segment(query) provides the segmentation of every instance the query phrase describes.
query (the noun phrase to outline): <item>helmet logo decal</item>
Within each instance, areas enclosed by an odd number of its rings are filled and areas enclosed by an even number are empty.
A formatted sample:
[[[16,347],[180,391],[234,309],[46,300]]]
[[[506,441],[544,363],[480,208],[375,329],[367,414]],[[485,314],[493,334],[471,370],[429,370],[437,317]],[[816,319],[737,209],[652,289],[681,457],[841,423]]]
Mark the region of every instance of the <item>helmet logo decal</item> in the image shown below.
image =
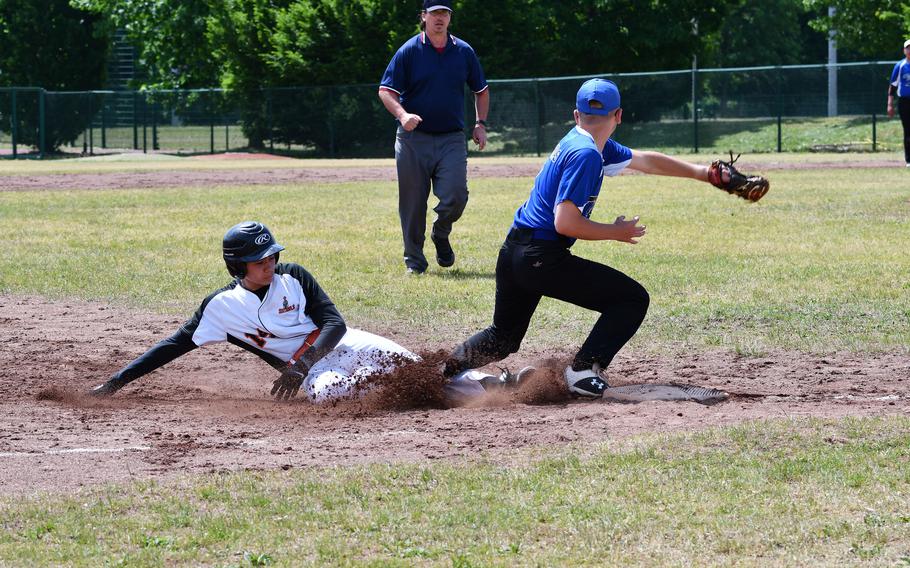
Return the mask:
[[[255,241],[254,241],[256,245],[262,245],[270,241],[272,236],[267,233],[264,233],[256,237]]]

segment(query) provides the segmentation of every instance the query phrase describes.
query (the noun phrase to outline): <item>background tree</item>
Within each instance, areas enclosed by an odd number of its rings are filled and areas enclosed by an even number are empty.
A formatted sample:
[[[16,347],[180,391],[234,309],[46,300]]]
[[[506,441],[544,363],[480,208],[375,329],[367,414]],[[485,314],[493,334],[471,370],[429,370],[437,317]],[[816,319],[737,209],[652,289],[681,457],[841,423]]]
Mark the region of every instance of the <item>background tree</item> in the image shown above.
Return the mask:
[[[70,0],[74,6],[94,13],[96,18],[102,18],[109,37],[117,29],[124,30],[127,41],[138,51],[138,65],[142,70],[142,74],[134,79],[131,87],[153,89],[181,89],[206,88],[218,85],[220,78],[220,61],[212,57],[213,50],[207,33],[209,21],[214,11],[224,4],[216,0]]]
[[[723,26],[705,37],[704,55],[699,61],[700,67],[746,67],[788,65],[824,62],[827,57],[827,35],[809,27],[809,21],[817,15],[800,0],[768,0],[758,3],[747,0],[736,0],[727,7],[728,12]],[[738,113],[748,117],[752,113],[769,113],[781,110],[778,105],[779,101],[769,94],[797,89],[811,82],[801,73],[780,74],[774,71],[756,71],[747,73],[702,74],[700,86],[701,110],[709,116],[719,109],[727,117]],[[811,75],[820,71],[806,71]]]
[[[103,85],[109,40],[99,29],[99,18],[93,14],[71,7],[68,0],[0,0],[0,86],[27,86],[40,87],[50,91],[65,91],[98,89]],[[74,98],[48,97],[45,142],[47,150],[53,150],[76,139],[90,119],[87,109]],[[23,93],[17,102],[19,143],[38,146],[38,102],[36,96]],[[10,120],[2,120],[0,126],[5,132],[11,132]]]
[[[811,22],[812,27],[826,34],[831,29],[836,30],[836,37],[839,50],[843,49],[855,52],[859,58],[890,59],[898,60],[902,55],[902,44],[910,35],[910,5],[904,0],[805,0],[806,6],[815,11],[817,15]],[[836,9],[833,17],[828,16],[828,6],[832,6]]]
[[[211,56],[222,63],[220,80],[221,86],[230,91],[232,96],[239,104],[245,133],[254,149],[263,147],[265,140],[271,138],[271,111],[273,104],[265,90],[281,84],[272,71],[269,62],[275,58],[274,37],[277,17],[291,4],[291,0],[228,0],[209,18],[207,35],[212,48]]]

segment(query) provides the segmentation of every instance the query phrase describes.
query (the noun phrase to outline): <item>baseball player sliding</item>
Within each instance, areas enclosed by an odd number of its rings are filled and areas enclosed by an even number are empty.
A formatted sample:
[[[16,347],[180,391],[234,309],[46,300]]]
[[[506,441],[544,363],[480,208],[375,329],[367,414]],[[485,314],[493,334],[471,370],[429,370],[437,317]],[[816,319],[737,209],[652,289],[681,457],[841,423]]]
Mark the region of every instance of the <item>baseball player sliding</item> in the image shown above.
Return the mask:
[[[172,335],[154,346],[114,375],[106,382],[91,389],[90,395],[109,396],[135,380],[200,346],[226,341],[254,353],[282,373],[272,385],[271,394],[281,401],[295,397],[301,388],[310,400],[319,403],[350,395],[359,381],[373,374],[391,371],[396,365],[419,359],[417,355],[388,339],[358,329],[348,328],[334,304],[310,273],[296,263],[277,263],[283,249],[263,223],[250,221],[238,224],[228,230],[223,239],[223,257],[233,282],[208,295],[191,318]],[[505,371],[500,377],[468,369],[446,383],[446,393],[455,403],[485,393],[487,388],[517,385],[518,376]]]
[[[581,396],[600,398],[608,385],[603,373],[615,355],[637,331],[649,307],[649,296],[644,287],[627,275],[611,267],[575,256],[569,250],[577,239],[598,241],[607,240],[636,244],[647,232],[637,216],[627,220],[623,215],[607,225],[589,220],[599,194],[604,176],[616,176],[626,167],[652,174],[690,178],[706,182],[751,201],[758,201],[768,190],[768,181],[760,176],[742,176],[730,162],[716,161],[709,166],[694,165],[660,153],[634,151],[610,139],[623,117],[617,85],[601,78],[585,82],[576,94],[575,127],[563,137],[544,164],[536,178],[528,200],[516,211],[509,234],[500,250],[496,268],[496,298],[492,325],[471,337],[454,350],[446,362],[444,375],[456,377],[467,368],[476,368],[504,358],[518,350],[541,297],[551,297],[599,312],[601,316],[564,375],[569,392]]]

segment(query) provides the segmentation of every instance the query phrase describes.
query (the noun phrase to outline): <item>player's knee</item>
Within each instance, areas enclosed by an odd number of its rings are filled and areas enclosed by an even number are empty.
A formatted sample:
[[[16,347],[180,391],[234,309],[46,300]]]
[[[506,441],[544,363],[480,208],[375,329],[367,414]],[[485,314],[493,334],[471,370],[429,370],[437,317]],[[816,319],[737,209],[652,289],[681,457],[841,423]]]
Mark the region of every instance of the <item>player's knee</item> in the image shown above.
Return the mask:
[[[646,289],[643,286],[639,285],[635,293],[632,297],[632,303],[640,314],[643,319],[648,310],[650,302],[650,296]]]
[[[353,378],[333,371],[329,371],[321,374],[306,382],[304,386],[307,396],[313,403],[320,404],[348,396],[351,392],[356,382]]]
[[[447,217],[453,217],[461,215],[465,209],[468,201],[468,196],[466,191],[460,191],[456,192],[452,191],[445,198],[441,199],[437,212],[440,216]]]
[[[646,289],[642,286],[639,286],[639,292],[637,298],[637,303],[642,307],[642,311],[646,312],[649,306],[650,302],[650,296]]]

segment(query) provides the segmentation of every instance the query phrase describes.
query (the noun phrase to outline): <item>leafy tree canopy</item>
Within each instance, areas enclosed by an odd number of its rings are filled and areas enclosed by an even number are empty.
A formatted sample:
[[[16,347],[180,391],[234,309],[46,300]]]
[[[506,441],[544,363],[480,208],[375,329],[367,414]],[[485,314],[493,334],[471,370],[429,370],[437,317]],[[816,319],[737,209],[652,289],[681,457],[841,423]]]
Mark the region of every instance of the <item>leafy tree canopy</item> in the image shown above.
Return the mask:
[[[865,58],[886,59],[898,59],[903,55],[902,48],[903,42],[910,37],[910,5],[904,0],[805,0],[806,5],[820,14],[810,23],[814,28],[827,34],[831,30],[835,30],[838,49],[845,48],[856,52]],[[833,6],[836,10],[833,16],[828,16],[828,6]]]
[[[145,76],[134,85],[161,89],[210,87],[218,83],[220,76],[220,62],[212,57],[212,51],[207,31],[210,19],[214,11],[220,9],[223,3],[216,0],[71,0],[72,6],[94,13],[96,18],[103,17],[108,35],[115,29],[125,30],[127,40],[139,50],[139,68],[143,70]]]
[[[85,90],[101,88],[104,80],[106,56],[109,42],[107,37],[98,31],[100,17],[72,7],[67,0],[0,0],[0,82],[0,86],[34,86],[52,90]]]

